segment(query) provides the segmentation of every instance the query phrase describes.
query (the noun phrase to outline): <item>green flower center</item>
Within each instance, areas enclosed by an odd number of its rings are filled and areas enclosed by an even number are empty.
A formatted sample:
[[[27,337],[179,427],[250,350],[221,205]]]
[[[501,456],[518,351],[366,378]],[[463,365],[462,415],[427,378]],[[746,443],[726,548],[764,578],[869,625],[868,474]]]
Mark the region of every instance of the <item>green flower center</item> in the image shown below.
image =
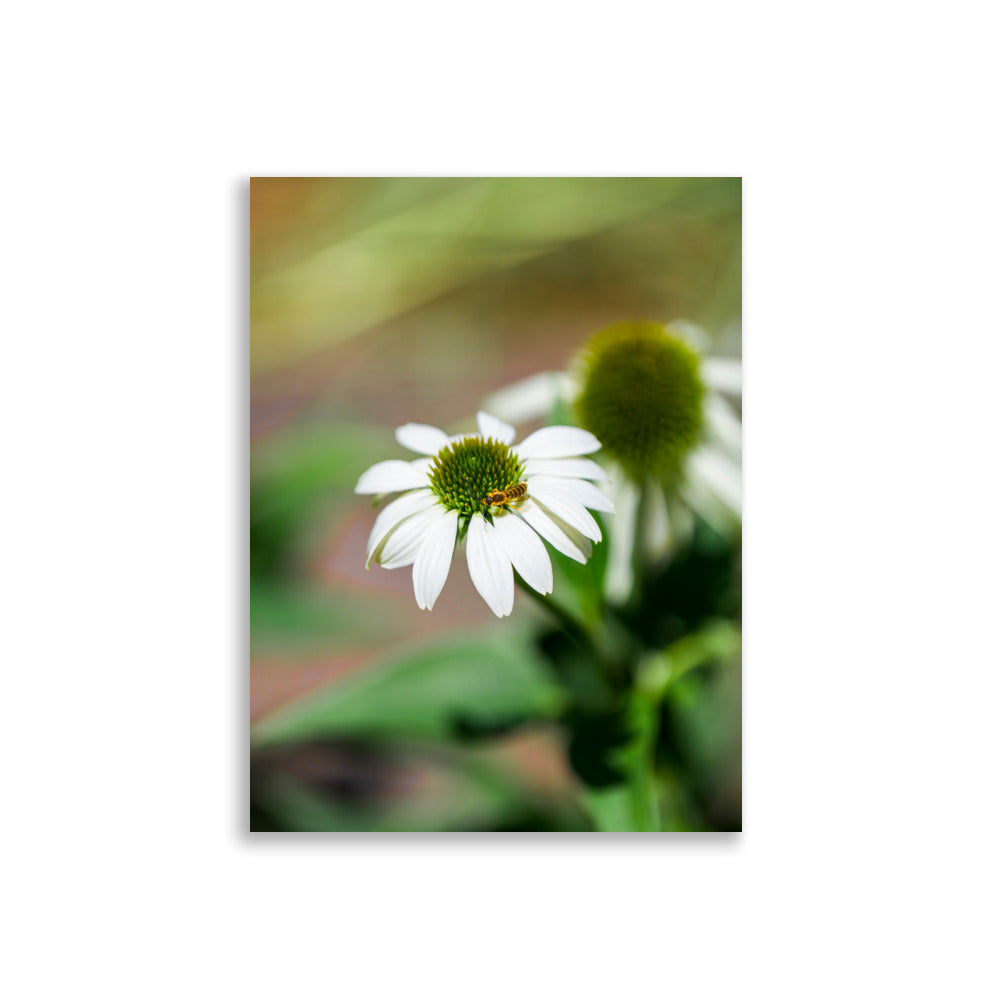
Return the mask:
[[[651,474],[666,480],[678,475],[683,460],[699,438],[703,423],[704,386],[700,377],[698,356],[681,339],[657,322],[622,322],[596,333],[586,346],[580,360],[583,388],[577,403],[579,422],[602,442],[604,453],[617,460],[631,477],[640,481]]]
[[[509,446],[491,438],[470,437],[447,445],[435,456],[430,472],[430,487],[446,508],[458,511],[461,516],[467,517],[477,512],[485,512],[490,508],[482,502],[492,493],[504,490],[520,482],[523,476],[523,467]]]

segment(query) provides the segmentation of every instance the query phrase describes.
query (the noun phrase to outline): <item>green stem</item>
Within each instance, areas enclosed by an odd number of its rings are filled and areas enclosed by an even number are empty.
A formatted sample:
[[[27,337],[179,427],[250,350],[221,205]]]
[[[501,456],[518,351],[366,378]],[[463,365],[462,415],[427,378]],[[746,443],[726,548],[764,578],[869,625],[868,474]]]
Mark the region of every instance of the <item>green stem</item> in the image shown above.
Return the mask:
[[[625,824],[617,828],[640,832],[652,832],[661,830],[658,790],[655,773],[655,751],[659,725],[658,699],[655,692],[637,684],[626,699],[624,709],[631,738],[621,750],[619,759],[625,778],[627,803],[617,822]],[[590,662],[600,685],[605,685],[614,665],[602,651],[596,638],[584,624],[548,595],[538,593],[515,574],[516,584],[556,620],[573,643],[586,654],[580,662]],[[647,502],[643,488],[638,512],[643,521],[637,521],[633,566],[636,574],[633,599],[640,599],[644,553],[641,548],[642,530],[639,526],[644,520]]]
[[[658,699],[640,687],[636,687],[632,693],[628,708],[629,721],[634,733],[627,752],[627,781],[629,789],[631,818],[634,830],[641,832],[660,831],[661,821],[655,773],[655,749],[659,727]]]
[[[632,735],[624,757],[629,799],[630,818],[636,831],[659,830],[661,825],[657,779],[655,772],[655,748],[659,733],[660,707],[671,686],[690,671],[706,663],[733,656],[739,648],[739,629],[723,619],[706,623],[700,630],[677,640],[660,653],[650,654],[638,664],[635,682],[627,707],[629,727]]]

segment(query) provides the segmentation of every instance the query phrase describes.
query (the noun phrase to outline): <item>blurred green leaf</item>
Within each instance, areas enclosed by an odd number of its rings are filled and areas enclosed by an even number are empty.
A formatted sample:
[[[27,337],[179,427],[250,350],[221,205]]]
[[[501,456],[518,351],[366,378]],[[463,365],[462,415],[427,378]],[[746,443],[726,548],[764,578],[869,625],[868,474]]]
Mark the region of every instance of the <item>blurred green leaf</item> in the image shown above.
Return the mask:
[[[696,799],[710,826],[715,829],[741,830],[741,742],[742,738],[741,677],[739,657],[716,660],[712,666],[687,673],[676,684],[671,683],[664,708],[663,723],[671,728],[677,756],[683,765],[683,785],[689,795]]]
[[[323,425],[307,425],[275,434],[254,448],[251,471],[250,498],[250,573],[255,578],[280,576],[289,570],[298,546],[310,525],[322,510],[351,496],[358,477],[365,468],[384,457],[388,438],[388,431],[354,425]]]
[[[383,643],[400,639],[403,627],[386,618],[384,609],[367,597],[341,593],[333,594],[300,586],[281,585],[264,582],[251,582],[249,594],[249,626],[251,641],[279,640],[283,643],[297,643],[324,640],[329,649],[329,640],[335,638],[342,644],[361,645],[377,641]]]
[[[564,695],[549,679],[526,633],[506,622],[489,633],[400,649],[388,661],[344,681],[337,682],[261,721],[251,734],[256,745],[337,735],[441,737],[451,735],[462,721],[474,720],[485,726],[492,721],[508,721],[513,717],[533,718],[553,716],[560,709]]]
[[[261,484],[280,489],[286,495],[310,494],[318,490],[352,490],[361,472],[369,465],[385,457],[386,448],[390,441],[390,433],[385,429],[354,424],[319,424],[298,425],[287,431],[277,433],[255,447],[253,457],[253,479]]]
[[[705,664],[721,660],[731,660],[740,647],[740,630],[738,625],[724,619],[707,620],[698,630],[686,635],[670,644],[666,649],[646,657],[639,667],[637,677],[637,685],[655,700],[661,699],[668,687],[676,683],[690,671]]]
[[[599,832],[634,832],[631,819],[631,798],[628,787],[622,784],[612,786],[599,788],[587,788],[584,793],[584,799]]]
[[[649,649],[662,649],[712,620],[738,618],[740,611],[740,577],[739,570],[741,538],[724,538],[703,522],[698,520],[692,542],[674,554],[670,561],[647,573],[638,605],[622,611],[622,619],[630,630],[641,638]]]

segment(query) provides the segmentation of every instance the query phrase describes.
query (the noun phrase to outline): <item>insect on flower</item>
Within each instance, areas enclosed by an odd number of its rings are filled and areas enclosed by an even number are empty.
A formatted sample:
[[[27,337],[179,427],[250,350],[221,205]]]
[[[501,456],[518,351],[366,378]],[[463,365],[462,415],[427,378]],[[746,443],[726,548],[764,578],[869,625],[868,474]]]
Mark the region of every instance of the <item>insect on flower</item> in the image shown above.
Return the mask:
[[[493,492],[483,498],[482,504],[487,507],[504,507],[508,506],[510,502],[525,495],[528,488],[527,483],[522,482],[508,487],[503,490]]]
[[[603,533],[590,511],[615,512],[611,501],[591,480],[607,480],[605,470],[585,456],[601,449],[600,441],[587,430],[568,426],[545,426],[515,445],[515,428],[482,411],[477,416],[478,432],[453,436],[429,425],[407,424],[396,430],[397,442],[425,457],[410,461],[390,460],[377,463],[362,474],[354,492],[378,496],[398,494],[377,516],[368,541],[367,558],[389,569],[413,565],[414,594],[419,607],[431,610],[446,581],[456,544],[464,541],[469,576],[476,589],[498,618],[511,614],[514,598],[514,569],[526,585],[545,595],[553,590],[553,568],[544,542],[577,562],[585,564]]]

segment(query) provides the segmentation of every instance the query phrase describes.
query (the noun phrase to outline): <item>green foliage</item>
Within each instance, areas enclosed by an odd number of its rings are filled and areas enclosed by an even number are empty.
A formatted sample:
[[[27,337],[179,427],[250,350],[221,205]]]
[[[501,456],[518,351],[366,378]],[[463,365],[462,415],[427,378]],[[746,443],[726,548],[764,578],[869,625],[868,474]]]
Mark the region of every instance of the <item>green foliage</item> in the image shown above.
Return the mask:
[[[252,730],[253,744],[263,746],[283,742],[338,736],[434,738],[453,735],[471,727],[502,727],[527,719],[555,716],[563,700],[561,692],[548,678],[525,633],[500,626],[489,633],[425,644],[415,649],[410,643],[384,662],[270,716]]]
[[[559,609],[565,626],[537,637],[511,621],[476,635],[427,642],[416,648],[373,601],[359,596],[331,595],[269,575],[251,579],[250,628],[254,643],[363,645],[378,641],[403,643],[388,658],[264,718],[253,730],[253,829],[323,830],[586,829],[589,821],[602,830],[738,829],[739,745],[738,684],[728,671],[738,655],[739,578],[735,565],[740,545],[699,523],[691,543],[664,565],[646,570],[637,602],[612,612],[602,594],[608,546],[600,543],[585,566],[552,552],[557,593],[543,603]],[[293,559],[307,519],[319,517],[330,498],[352,490],[357,470],[373,458],[356,439],[335,435],[332,441],[297,433],[279,461],[262,454],[254,477],[257,487],[295,510],[282,559]],[[534,801],[508,774],[477,759],[477,748],[541,719],[557,720],[565,732],[567,761],[586,791],[578,806]],[[393,776],[419,764],[444,789],[439,796],[398,796]],[[347,752],[353,777],[317,781],[315,761],[339,760]],[[278,505],[259,514],[258,524],[280,524]],[[354,788],[364,774],[379,776],[372,787]]]
[[[739,688],[731,669],[739,654],[739,589],[734,564],[739,552],[738,540],[727,540],[699,522],[690,546],[676,553],[670,563],[646,571],[637,600],[626,609],[609,611],[590,629],[591,645],[582,645],[561,629],[542,636],[539,647],[569,699],[561,720],[567,731],[569,762],[587,789],[586,802],[599,828],[606,831],[728,829],[739,828],[738,774],[739,742]]]
[[[284,645],[308,645],[322,641],[328,644],[334,639],[338,645],[357,646],[378,641],[384,642],[402,638],[401,628],[368,598],[340,593],[322,592],[302,584],[295,586],[258,580],[251,582],[249,594],[249,624],[251,641],[255,643],[280,643]]]
[[[336,504],[352,494],[360,472],[384,456],[385,434],[374,429],[347,425],[314,424],[279,433],[255,448],[250,473],[250,574],[252,579],[283,577],[293,568],[303,536],[319,512]]]
[[[698,521],[690,544],[677,551],[667,563],[646,570],[638,600],[634,606],[620,612],[624,624],[639,638],[646,649],[660,650],[713,619],[737,619],[740,611],[740,577],[738,563],[741,543],[739,538],[725,539],[704,522]]]
[[[491,757],[496,737],[540,720],[557,718],[565,697],[549,678],[525,631],[517,632],[508,624],[489,633],[429,643],[415,649],[411,646],[351,679],[334,684],[270,716],[252,730],[251,819],[252,829],[305,831],[566,830],[588,830],[590,824],[580,807],[564,796],[553,802],[528,791],[513,773]]]

